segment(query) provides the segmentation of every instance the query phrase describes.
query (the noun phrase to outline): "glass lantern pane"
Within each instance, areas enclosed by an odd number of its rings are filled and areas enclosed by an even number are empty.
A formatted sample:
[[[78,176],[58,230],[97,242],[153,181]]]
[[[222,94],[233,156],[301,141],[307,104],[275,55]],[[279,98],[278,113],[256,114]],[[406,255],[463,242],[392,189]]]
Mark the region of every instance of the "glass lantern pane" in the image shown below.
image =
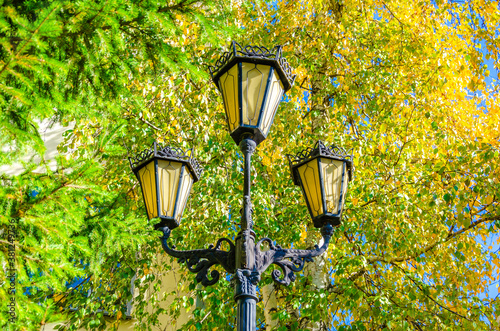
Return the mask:
[[[343,205],[343,201],[345,194],[345,190],[347,186],[347,175],[343,176],[344,174],[345,166],[343,161],[321,158],[321,168],[325,191],[325,195],[327,212],[334,214],[339,214],[341,210],[341,205]]]
[[[193,178],[191,174],[188,170],[186,166],[184,166],[184,169],[178,199],[178,204],[177,208],[175,212],[175,219],[179,222],[180,222],[182,215],[184,209],[186,205],[191,189],[193,182]]]
[[[273,72],[270,83],[268,89],[268,93],[263,111],[263,119],[260,127],[265,136],[267,136],[274,118],[277,108],[282,98],[284,91],[283,85],[278,75],[274,69]]]
[[[347,166],[345,162],[343,165],[343,181],[342,185],[341,194],[340,208],[340,212],[342,212],[344,204],[348,186],[349,178],[347,168]]]
[[[158,160],[158,178],[159,182],[160,202],[160,209],[161,215],[169,217],[174,217],[174,212],[175,204],[177,196],[179,184],[179,179],[181,175],[182,163],[173,161],[162,160]]]
[[[324,213],[321,194],[321,188],[318,167],[318,159],[314,159],[301,166],[297,169],[299,174],[302,186],[303,192],[308,203],[312,217],[315,217],[319,215]]]
[[[271,67],[270,66],[248,63],[242,63],[242,104],[243,124],[248,125],[257,126],[260,112]]]
[[[238,65],[236,64],[219,78],[219,87],[222,92],[225,110],[230,132],[233,132],[239,125],[238,85]]]
[[[150,162],[150,163],[143,167],[137,172],[141,187],[147,211],[148,216],[149,220],[158,216],[157,209],[156,183],[155,178],[155,169],[154,160]]]

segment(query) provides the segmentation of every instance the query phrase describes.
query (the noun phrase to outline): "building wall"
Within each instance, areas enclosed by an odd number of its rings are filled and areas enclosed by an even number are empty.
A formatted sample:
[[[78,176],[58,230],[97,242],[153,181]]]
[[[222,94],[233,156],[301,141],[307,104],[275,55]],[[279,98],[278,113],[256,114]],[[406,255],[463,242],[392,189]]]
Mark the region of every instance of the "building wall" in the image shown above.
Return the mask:
[[[179,275],[178,270],[183,267],[174,262],[172,270],[157,275],[161,280],[161,284],[160,291],[157,292],[153,291],[154,285],[151,283],[150,290],[146,291],[145,296],[139,299],[137,289],[135,289],[134,301],[136,302],[141,299],[149,301],[152,295],[156,295],[161,307],[167,310],[174,300],[176,296],[181,297],[185,296],[190,297],[196,296],[194,292],[182,291],[177,287]],[[179,318],[174,319],[165,314],[159,316],[160,325],[152,328],[154,330],[176,331],[184,324],[188,321],[192,314],[191,310],[187,311],[182,309]],[[130,319],[125,319],[121,321],[118,330],[121,331],[132,331],[136,322],[134,318]],[[43,331],[56,331],[55,327],[62,323],[60,322],[45,324],[40,330]],[[158,255],[158,263],[171,263],[170,258],[165,254]],[[168,296],[162,301],[163,294],[172,292],[178,292],[173,296]],[[150,305],[148,305],[147,311],[152,312],[154,308]],[[111,323],[117,320],[110,317],[109,320]],[[132,302],[132,317],[134,304]],[[86,329],[79,329],[83,331]]]
[[[63,133],[68,130],[73,129],[75,123],[71,123],[65,127],[60,124],[49,119],[46,119],[39,123],[39,132],[46,148],[44,158],[47,166],[53,171],[57,169],[57,164],[55,157],[60,154],[58,151],[58,146],[63,140]],[[0,174],[5,174],[10,176],[14,175],[18,175],[24,172],[25,169],[21,161],[10,165],[0,165]],[[23,162],[27,162],[31,160],[41,165],[31,172],[35,173],[45,173],[45,164],[40,164],[41,158],[35,154],[34,150],[20,157]],[[3,146],[2,148],[4,152],[9,151],[10,146]]]

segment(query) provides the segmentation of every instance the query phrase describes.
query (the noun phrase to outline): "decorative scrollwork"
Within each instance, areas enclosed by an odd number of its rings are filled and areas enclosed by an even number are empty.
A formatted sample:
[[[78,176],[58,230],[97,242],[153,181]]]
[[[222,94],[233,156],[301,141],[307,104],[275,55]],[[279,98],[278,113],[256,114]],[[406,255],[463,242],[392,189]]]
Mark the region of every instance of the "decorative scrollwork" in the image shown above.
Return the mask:
[[[291,66],[285,58],[280,57],[279,56],[278,61],[283,71],[288,79],[293,83],[296,77],[296,75],[293,75],[292,72],[293,68]],[[281,50],[280,48],[280,52],[281,54]]]
[[[224,52],[216,62],[214,66],[209,66],[209,70],[212,77],[213,78],[218,75],[222,68],[232,61],[235,57],[255,59],[263,59],[275,61],[276,65],[280,67],[288,82],[290,87],[293,83],[296,77],[297,76],[292,74],[292,67],[282,55],[282,46],[276,46],[270,50],[268,48],[261,46],[256,46],[248,45],[243,47],[237,42],[233,41],[231,45],[231,50],[227,52]]]
[[[133,157],[129,157],[129,160],[131,168],[135,168],[136,167],[145,161],[149,159],[153,156],[154,152],[154,149],[146,149],[142,151],[137,155]]]
[[[262,274],[272,263],[280,267],[281,271],[277,269],[273,270],[272,275],[273,280],[278,283],[287,286],[296,279],[295,272],[299,272],[304,269],[305,262],[313,262],[313,258],[324,253],[328,247],[331,238],[333,234],[333,228],[331,224],[327,223],[322,227],[321,232],[325,241],[320,248],[317,244],[313,250],[285,249],[278,245],[274,245],[271,239],[267,238],[264,238],[258,241],[255,247],[255,268],[258,274]],[[269,250],[261,252],[260,247],[262,243],[267,243],[269,247]]]
[[[216,62],[214,66],[209,65],[208,67],[210,73],[212,77],[213,78],[221,68],[233,58],[235,53],[230,51],[228,52],[224,52]]]
[[[193,150],[191,149],[185,151],[178,147],[168,146],[163,147],[155,142],[154,142],[152,147],[144,150],[134,157],[129,157],[129,160],[131,168],[134,169],[144,163],[149,161],[152,157],[156,157],[164,159],[180,161],[183,162],[188,163],[191,168],[194,172],[197,179],[202,175],[203,169],[199,163],[193,156]]]
[[[317,141],[313,148],[309,147],[299,152],[295,155],[287,154],[291,163],[294,165],[305,161],[312,158],[319,156],[323,156],[340,157],[340,158],[352,160],[352,154],[349,153],[353,150],[347,151],[340,147],[333,145],[327,146],[321,141]]]
[[[266,47],[262,46],[253,46],[249,45],[244,47],[235,42],[234,43],[239,49],[236,50],[237,54],[247,57],[254,57],[269,58],[274,59],[279,51],[280,46],[275,46],[270,52]]]
[[[277,265],[281,270],[275,269],[272,273],[272,277],[275,282],[287,286],[296,279],[295,273],[302,271],[306,262],[313,262],[313,258],[324,253],[328,247],[331,238],[333,234],[333,228],[331,224],[327,223],[322,227],[321,231],[324,241],[321,247],[316,244],[314,249],[307,250],[293,249],[283,249],[280,245],[275,245],[270,238],[264,238],[258,241],[254,248],[255,256],[255,264],[252,270],[236,270],[235,265],[235,245],[229,239],[223,238],[218,240],[215,246],[211,245],[206,249],[202,249],[183,251],[176,250],[168,246],[167,241],[170,236],[170,229],[167,227],[160,228],[164,235],[160,238],[164,251],[171,256],[178,258],[179,263],[185,262],[190,271],[197,274],[196,280],[206,286],[215,284],[220,279],[220,273],[216,270],[210,271],[210,279],[208,276],[209,269],[216,264],[220,264],[227,272],[232,274],[236,273],[241,286],[237,287],[241,293],[236,295],[250,294],[254,292],[254,287],[260,280],[261,274],[272,264]],[[230,245],[229,251],[222,251],[220,248],[224,242]],[[266,251],[261,251],[260,247],[263,243],[267,243],[270,248]],[[248,287],[248,291],[244,290]]]
[[[236,269],[236,281],[240,284],[236,288],[235,297],[243,295],[256,297],[256,285],[260,280],[260,276],[257,272],[246,269]]]
[[[194,273],[197,273],[196,280],[206,286],[215,284],[220,279],[220,273],[216,270],[212,270],[210,273],[211,280],[208,276],[209,268],[216,264],[220,264],[228,273],[235,273],[235,246],[233,242],[226,238],[222,238],[218,240],[215,246],[211,245],[206,249],[202,249],[183,251],[173,249],[169,247],[167,241],[170,236],[171,230],[167,227],[163,227],[159,229],[163,232],[163,237],[160,237],[163,249],[168,254],[174,257],[178,258],[179,263],[185,262],[189,270]],[[229,251],[224,251],[220,249],[224,242],[229,245]]]
[[[351,179],[354,168],[352,160],[353,158],[352,153],[352,149],[347,151],[340,147],[333,145],[327,146],[321,141],[317,141],[313,148],[309,147],[301,151],[294,155],[288,153],[287,156],[292,175],[292,179],[296,185],[299,185],[298,175],[294,169],[299,165],[307,162],[317,157],[324,157],[329,158],[340,159],[346,161],[349,178]]]
[[[170,146],[161,147],[160,145],[157,145],[155,152],[156,155],[161,157],[174,158],[185,160],[189,159],[192,152],[192,149],[187,150],[189,151],[184,152],[181,148]]]

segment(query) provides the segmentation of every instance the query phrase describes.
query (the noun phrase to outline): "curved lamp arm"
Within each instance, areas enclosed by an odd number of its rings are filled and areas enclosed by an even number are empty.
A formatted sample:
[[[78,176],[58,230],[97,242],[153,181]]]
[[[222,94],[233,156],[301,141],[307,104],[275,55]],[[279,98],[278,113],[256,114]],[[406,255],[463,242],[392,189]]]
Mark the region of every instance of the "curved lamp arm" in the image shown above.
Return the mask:
[[[321,229],[321,231],[324,241],[321,247],[315,244],[315,249],[308,250],[292,249],[283,249],[281,246],[273,244],[271,239],[267,238],[264,238],[257,242],[255,246],[255,270],[258,275],[256,281],[258,281],[262,273],[272,264],[278,265],[281,269],[281,271],[277,269],[272,271],[272,276],[275,282],[284,285],[288,285],[297,278],[294,273],[301,271],[304,267],[305,262],[313,262],[313,258],[322,254],[326,251],[333,233],[333,228],[331,224],[325,224]],[[266,251],[260,251],[260,245],[264,242],[268,243],[270,249]]]
[[[212,279],[208,279],[208,269],[216,264],[220,264],[228,273],[235,273],[235,246],[233,242],[226,238],[222,238],[218,240],[215,246],[211,245],[206,249],[201,249],[181,251],[169,247],[167,241],[170,236],[171,230],[167,227],[163,227],[159,229],[164,233],[160,238],[163,249],[166,253],[178,259],[179,263],[186,262],[189,270],[194,273],[197,273],[196,280],[206,286],[215,284],[219,280],[220,274],[217,270],[212,270],[210,274]],[[229,244],[229,251],[220,250],[221,245],[225,242]]]

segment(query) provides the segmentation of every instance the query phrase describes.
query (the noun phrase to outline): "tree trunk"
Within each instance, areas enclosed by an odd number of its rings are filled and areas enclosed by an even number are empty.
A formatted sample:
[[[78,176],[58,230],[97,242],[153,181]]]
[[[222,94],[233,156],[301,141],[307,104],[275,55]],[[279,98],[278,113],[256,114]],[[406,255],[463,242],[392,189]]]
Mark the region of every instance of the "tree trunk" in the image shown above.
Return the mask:
[[[272,315],[277,309],[277,302],[274,283],[270,283],[262,287],[262,299],[264,306],[264,313],[266,325],[266,331],[270,331],[274,330],[277,325],[278,327],[278,319],[272,319]]]

